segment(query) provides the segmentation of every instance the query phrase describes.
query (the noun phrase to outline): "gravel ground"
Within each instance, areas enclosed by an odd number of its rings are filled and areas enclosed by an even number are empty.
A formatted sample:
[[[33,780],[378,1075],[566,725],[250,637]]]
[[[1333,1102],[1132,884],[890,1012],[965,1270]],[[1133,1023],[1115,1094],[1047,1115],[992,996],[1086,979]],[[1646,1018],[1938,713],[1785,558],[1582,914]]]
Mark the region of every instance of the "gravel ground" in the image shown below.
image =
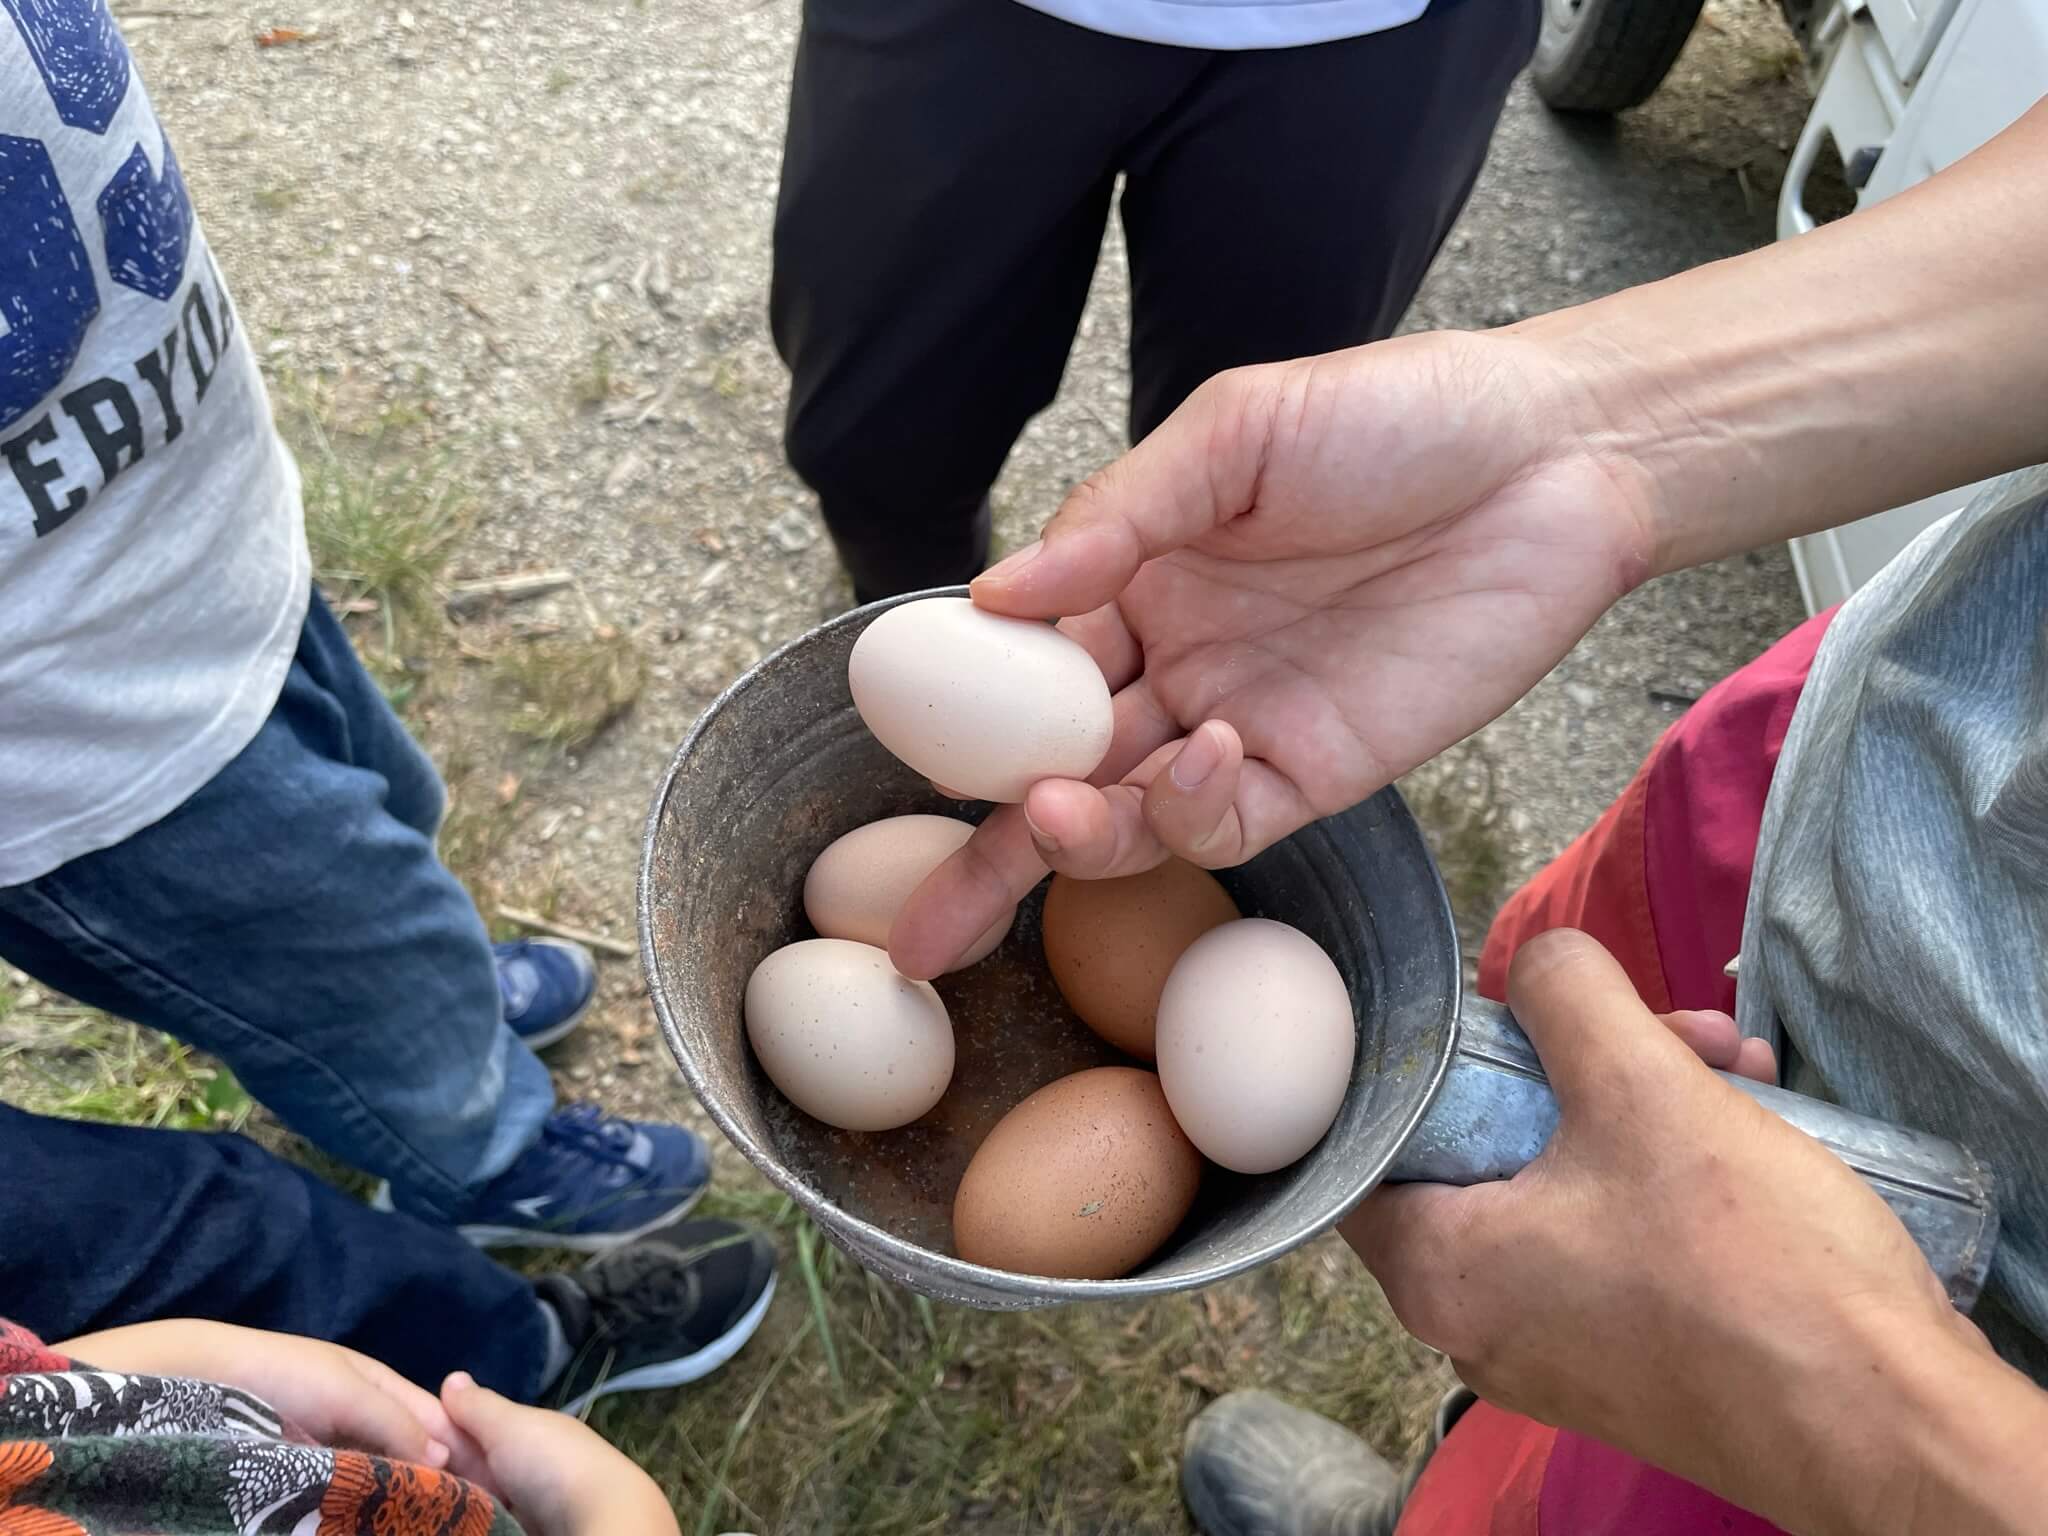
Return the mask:
[[[778,446],[783,377],[765,332],[768,236],[797,13],[796,0],[537,0],[509,9],[466,0],[287,0],[282,11],[128,9],[130,36],[251,333],[280,381],[318,381],[345,414],[423,408],[482,513],[455,561],[458,576],[572,566],[589,601],[556,600],[558,618],[598,617],[644,638],[651,679],[635,710],[578,757],[507,756],[523,778],[505,879],[558,882],[563,916],[628,939],[641,819],[657,773],[694,716],[730,677],[847,600],[836,562]],[[1494,325],[1672,273],[1768,241],[1777,182],[1807,97],[1788,38],[1759,0],[1717,0],[1661,96],[1620,123],[1562,123],[1518,87],[1476,195],[1410,316],[1411,328]],[[1480,738],[1501,809],[1496,855],[1507,880],[1525,876],[1585,826],[1624,783],[1677,707],[1801,617],[1788,560],[1777,550],[1660,582],[1624,602],[1530,698]],[[1060,400],[1027,431],[997,490],[1001,540],[1020,543],[1073,483],[1120,450],[1127,292],[1113,233]],[[633,965],[610,966],[608,1030],[566,1053],[565,1071],[628,1105],[678,1112],[672,1073],[649,1054]],[[309,39],[259,48],[258,31],[289,26]]]

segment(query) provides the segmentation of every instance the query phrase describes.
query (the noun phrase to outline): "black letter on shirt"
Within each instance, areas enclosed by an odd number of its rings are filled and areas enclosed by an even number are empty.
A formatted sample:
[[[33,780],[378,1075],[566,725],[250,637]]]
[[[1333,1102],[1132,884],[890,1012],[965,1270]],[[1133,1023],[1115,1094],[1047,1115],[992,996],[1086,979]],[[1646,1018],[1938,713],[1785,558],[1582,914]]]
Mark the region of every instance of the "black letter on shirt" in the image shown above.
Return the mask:
[[[104,483],[110,484],[122,470],[140,460],[145,450],[140,414],[128,388],[113,379],[99,379],[87,383],[61,397],[58,403],[77,424],[100,465]],[[110,429],[101,414],[101,406],[111,406],[118,423]]]
[[[73,486],[61,505],[52,500],[48,487],[64,477],[62,465],[54,460],[38,462],[29,458],[32,445],[55,442],[57,435],[47,412],[34,424],[0,446],[0,454],[5,456],[34,513],[34,528],[38,538],[54,532],[84,506],[89,496],[83,489]]]
[[[203,292],[195,282],[188,292],[182,314],[188,366],[194,380],[197,400],[202,400],[218,367],[220,352],[212,315],[206,305]],[[205,340],[208,361],[202,366],[198,337],[192,329],[195,312]]]
[[[174,442],[182,432],[182,419],[175,405],[171,372],[174,368],[178,350],[179,332],[174,328],[164,338],[161,355],[154,351],[137,360],[135,366],[138,375],[152,387],[166,421],[165,443]]]

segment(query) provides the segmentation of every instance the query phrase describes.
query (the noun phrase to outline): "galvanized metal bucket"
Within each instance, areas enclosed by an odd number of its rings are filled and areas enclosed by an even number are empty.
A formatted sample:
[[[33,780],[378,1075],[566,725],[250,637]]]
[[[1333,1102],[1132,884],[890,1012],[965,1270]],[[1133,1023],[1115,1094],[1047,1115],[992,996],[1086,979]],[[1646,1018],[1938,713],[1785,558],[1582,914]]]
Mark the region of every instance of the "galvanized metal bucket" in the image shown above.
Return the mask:
[[[943,1102],[916,1125],[881,1134],[842,1133],[803,1116],[766,1080],[746,1045],[742,1003],[750,971],[774,949],[809,935],[799,900],[809,863],[836,837],[880,817],[914,812],[961,813],[872,739],[854,710],[846,684],[847,654],[865,625],[900,598],[839,617],[764,660],[712,704],[681,745],[655,795],[646,828],[639,900],[642,958],[664,1036],[692,1089],[731,1142],[863,1266],[918,1293],[983,1308],[1017,1308],[1193,1289],[1269,1262],[1330,1228],[1383,1179],[1470,1183],[1509,1176],[1536,1155],[1556,1126],[1557,1108],[1529,1042],[1499,1006],[1462,997],[1458,940],[1443,888],[1417,825],[1394,789],[1309,827],[1221,878],[1245,914],[1285,920],[1315,938],[1336,961],[1353,999],[1359,1042],[1349,1088],[1333,1128],[1300,1163],[1258,1178],[1210,1169],[1195,1211],[1168,1245],[1133,1276],[1108,1281],[1017,1275],[964,1262],[950,1251],[950,1202],[967,1160],[1000,1116],[1034,1089],[1070,1072],[1123,1059],[1076,1020],[1052,983],[1040,955],[1039,894],[1027,900],[1004,946],[975,968],[937,983],[954,1021],[959,1065]],[[1987,1172],[1960,1147],[1787,1093],[1746,1083],[1744,1089],[1836,1150],[1898,1210],[1960,1307],[1974,1302],[1995,1246],[1996,1218]]]

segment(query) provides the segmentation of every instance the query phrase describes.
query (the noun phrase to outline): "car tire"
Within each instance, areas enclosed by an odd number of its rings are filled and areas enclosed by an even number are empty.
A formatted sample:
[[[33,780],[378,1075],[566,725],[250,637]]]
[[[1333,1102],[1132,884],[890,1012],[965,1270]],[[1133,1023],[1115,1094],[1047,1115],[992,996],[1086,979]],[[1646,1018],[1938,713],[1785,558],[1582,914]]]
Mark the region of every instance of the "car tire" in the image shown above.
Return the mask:
[[[1676,59],[1696,21],[1704,0],[1544,0],[1543,23],[1530,74],[1544,103],[1559,111],[1611,114],[1639,104],[1655,92]]]

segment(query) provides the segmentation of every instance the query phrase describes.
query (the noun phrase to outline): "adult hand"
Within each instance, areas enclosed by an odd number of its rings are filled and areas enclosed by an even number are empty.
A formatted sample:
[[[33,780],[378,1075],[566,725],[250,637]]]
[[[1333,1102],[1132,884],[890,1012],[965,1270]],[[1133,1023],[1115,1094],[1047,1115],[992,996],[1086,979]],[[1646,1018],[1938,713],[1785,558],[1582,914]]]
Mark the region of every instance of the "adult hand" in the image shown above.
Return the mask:
[[[519,1405],[477,1384],[465,1373],[454,1373],[443,1384],[440,1401],[476,1450],[476,1461],[460,1454],[450,1469],[496,1490],[525,1530],[536,1536],[674,1536],[678,1529],[671,1505],[644,1471],[579,1420],[556,1411]]]
[[[2048,323],[2039,254],[2048,238],[2048,201],[2034,193],[2048,159],[2048,101],[1986,147],[1915,189],[1809,235],[1493,333],[1417,335],[1312,360],[1241,370],[1215,378],[1130,454],[1070,495],[1036,546],[975,583],[975,601],[1002,614],[1056,619],[1092,650],[1117,695],[1115,744],[1091,785],[1050,780],[995,817],[907,903],[890,941],[897,967],[916,978],[937,975],[1051,867],[1086,877],[1139,871],[1173,852],[1210,867],[1245,859],[1313,818],[1346,808],[1500,713],[1550,668],[1608,605],[1644,577],[1816,530],[2040,459],[2048,450],[2048,349],[2012,344]]]
[[[1687,1047],[1726,1032],[1711,1014],[1661,1028],[1610,956],[1582,934],[1552,933],[1522,948],[1510,976],[1510,1002],[1544,1062],[1563,1114],[1544,1154],[1509,1182],[1464,1189],[1419,1184],[1377,1192],[1343,1226],[1407,1328],[1449,1356],[1473,1390],[1500,1405],[1618,1446],[1801,1532],[2006,1530],[1999,1509],[2038,1511],[2044,1475],[2025,1447],[2048,1428],[2048,1399],[1994,1357],[1980,1334],[1955,1311],[1898,1218],[1841,1160],[1710,1073]],[[2016,1493],[2005,1455],[2037,1485]]]
[[[897,968],[916,978],[938,975],[1051,868],[1087,878],[1138,872],[1174,853],[1209,868],[1241,862],[1313,819],[1347,808],[1496,716],[1543,676],[1608,606],[1648,572],[1651,553],[1641,491],[1581,430],[1576,388],[1545,351],[1509,336],[1438,333],[1218,376],[1132,452],[1073,492],[1034,545],[973,584],[977,604],[1016,617],[1054,617],[1095,656],[1115,694],[1116,735],[1095,782],[1041,781],[1021,807],[1000,809],[909,901],[890,940]]]
[[[439,1469],[472,1448],[434,1396],[377,1361],[345,1347],[308,1338],[191,1319],[178,1319],[131,1326],[70,1340],[56,1347],[63,1353],[103,1369],[188,1378],[237,1387],[263,1400],[319,1444],[354,1448]]]

